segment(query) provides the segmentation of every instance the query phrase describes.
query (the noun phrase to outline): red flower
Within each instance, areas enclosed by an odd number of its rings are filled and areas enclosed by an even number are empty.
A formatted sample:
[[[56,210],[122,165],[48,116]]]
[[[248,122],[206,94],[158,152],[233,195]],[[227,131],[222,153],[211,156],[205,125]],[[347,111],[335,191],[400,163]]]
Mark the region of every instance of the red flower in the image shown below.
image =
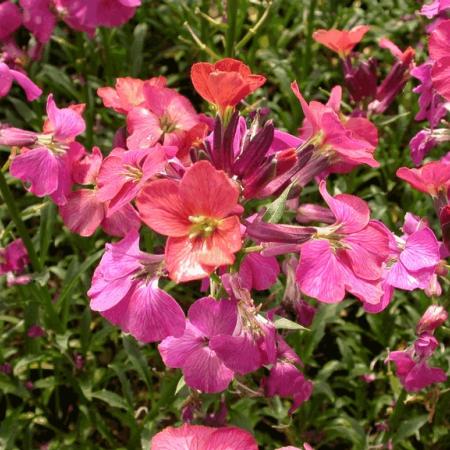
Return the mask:
[[[225,58],[214,64],[203,62],[194,64],[191,69],[191,79],[195,89],[205,100],[216,105],[221,113],[228,107],[235,107],[240,101],[265,83],[266,79],[263,75],[252,74],[249,67],[240,61],[230,58]]]
[[[338,53],[341,58],[344,58],[350,54],[353,49],[362,39],[370,27],[365,25],[361,25],[355,27],[350,30],[344,30],[332,29],[328,30],[322,29],[318,30],[313,33],[313,39],[319,43]]]
[[[200,161],[189,168],[180,183],[169,179],[156,180],[146,185],[137,198],[137,207],[143,221],[156,232],[168,236],[165,251],[166,264],[170,277],[178,282],[204,278],[220,266],[234,263],[234,255],[242,246],[239,218],[236,214],[242,209],[238,204],[239,189],[227,176],[223,171],[216,170],[208,161]]]

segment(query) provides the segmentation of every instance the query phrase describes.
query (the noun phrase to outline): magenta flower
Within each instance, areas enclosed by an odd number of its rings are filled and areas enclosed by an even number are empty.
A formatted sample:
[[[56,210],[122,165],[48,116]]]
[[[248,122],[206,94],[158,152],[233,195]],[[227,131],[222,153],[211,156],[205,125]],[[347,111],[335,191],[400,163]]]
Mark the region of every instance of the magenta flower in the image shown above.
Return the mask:
[[[48,43],[56,25],[56,15],[51,11],[52,1],[50,0],[20,0],[20,4],[23,10],[23,21],[24,25],[36,38],[40,43]]]
[[[263,386],[265,390],[265,394],[269,397],[277,395],[281,397],[292,397],[294,401],[289,411],[292,414],[301,404],[309,399],[312,393],[313,385],[311,381],[305,379],[303,375],[296,366],[301,364],[300,358],[296,354],[281,337],[277,337],[277,360],[270,370],[269,376],[263,380]]]
[[[73,162],[72,167],[72,181],[84,187],[68,194],[66,203],[59,206],[59,212],[65,224],[71,231],[83,236],[91,236],[100,226],[109,235],[123,237],[132,230],[139,230],[141,223],[140,219],[135,209],[129,204],[125,204],[107,217],[108,207],[108,202],[102,201],[99,197],[99,193],[97,183],[98,174],[103,161],[103,157],[99,148],[94,147],[92,154],[86,154],[83,148],[78,160]]]
[[[240,279],[241,277],[242,286],[249,290],[255,289],[256,290],[265,290],[270,288],[275,283],[280,272],[280,267],[275,257],[266,257],[256,253],[251,253],[244,257],[240,266],[239,273]]]
[[[134,150],[126,151],[120,148],[116,148],[103,162],[100,169],[97,180],[99,189],[97,195],[99,200],[104,202],[108,201],[108,216],[109,216],[134,200],[146,182],[163,170],[168,159],[176,153],[177,149],[174,147],[164,147],[157,144],[155,147],[145,150]]]
[[[33,339],[41,337],[45,335],[45,331],[39,326],[34,324],[29,327],[27,331],[27,336]]]
[[[127,128],[130,135],[127,140],[127,146],[131,149],[147,149],[153,146],[158,142],[165,145],[174,145],[180,147],[188,132],[199,123],[199,118],[193,107],[187,98],[181,95],[173,89],[146,84],[143,88],[145,100],[144,106],[135,107],[130,110],[127,116]]]
[[[236,427],[215,428],[198,425],[190,425],[186,424],[178,428],[168,427],[158,433],[152,438],[150,450],[258,450],[257,443],[251,434],[246,431]]]
[[[446,381],[447,377],[445,373],[442,369],[429,366],[425,360],[414,358],[414,352],[410,351],[395,351],[389,353],[387,360],[392,361],[395,363],[397,370],[397,375],[405,389],[409,392],[417,392],[432,384]]]
[[[342,301],[346,291],[354,295],[361,300],[373,304],[379,303],[382,295],[381,282],[383,266],[389,255],[388,238],[385,228],[376,221],[370,220],[370,212],[367,204],[356,196],[345,194],[341,194],[333,197],[328,194],[325,182],[321,181],[319,189],[322,195],[335,217],[335,223],[329,226],[316,228],[316,232],[312,239],[301,246],[301,258],[297,270],[297,280],[302,292],[323,302],[332,303]]]
[[[0,4],[0,41],[5,41],[9,37],[21,26],[22,22],[22,17],[21,12],[17,5],[8,0]]]
[[[163,255],[152,255],[139,251],[139,234],[135,231],[131,231],[124,239],[114,244],[107,244],[105,253],[94,273],[92,284],[88,294],[91,300],[91,309],[98,312],[112,323],[119,326],[123,331],[129,333],[142,342],[152,342],[159,341],[169,336],[180,336],[184,333],[185,323],[184,313],[176,301],[168,294],[158,287],[158,280],[163,272]]]
[[[360,117],[341,119],[340,107],[342,92],[340,86],[334,87],[326,105],[316,101],[307,103],[300,92],[297,83],[293,81],[291,88],[299,100],[305,117],[300,136],[305,142],[309,142],[315,145],[314,154],[316,158],[327,158],[330,167],[329,171],[338,173],[347,172],[361,164],[366,164],[372,167],[379,167],[379,163],[374,159],[373,154],[378,142],[378,135],[376,127],[368,120]]]
[[[25,182],[30,184],[29,190],[38,197],[50,195],[54,202],[59,205],[66,203],[71,186],[71,164],[79,151],[79,147],[74,143],[75,137],[84,132],[85,128],[85,123],[81,115],[84,105],[74,105],[67,108],[59,109],[56,105],[50,93],[47,102],[47,112],[48,118],[44,124],[43,134],[12,128],[0,129],[0,143],[5,145],[22,147],[20,154],[14,157],[10,169],[11,174]]]
[[[21,239],[16,239],[4,248],[0,248],[0,275],[3,275],[9,272],[13,272],[17,274],[23,271],[25,267],[29,262],[28,253]]]
[[[424,4],[421,9],[419,13],[425,16],[429,19],[431,19],[437,15],[444,13],[448,9],[450,9],[450,0],[434,0],[430,3],[426,4]]]
[[[214,350],[214,343],[224,337],[232,334],[236,326],[237,318],[237,310],[235,302],[228,300],[222,300],[218,301],[210,297],[205,297],[198,300],[189,308],[188,317],[184,334],[178,337],[168,337],[161,342],[158,347],[164,362],[168,367],[182,369],[186,384],[191,387],[209,393],[220,392],[226,389],[233,378],[235,372],[226,366],[221,358]]]
[[[9,92],[11,88],[14,81],[24,90],[27,100],[30,101],[36,100],[42,93],[42,90],[34,83],[29,79],[27,75],[17,70],[12,69],[7,66],[4,62],[0,62],[0,97],[6,96]]]
[[[391,252],[387,266],[388,267],[385,279],[386,283],[399,289],[410,291],[418,288],[423,289],[427,288],[438,264],[440,260],[439,244],[432,230],[421,220],[407,213],[405,217],[405,225],[403,229],[405,233],[401,238],[391,237]]]

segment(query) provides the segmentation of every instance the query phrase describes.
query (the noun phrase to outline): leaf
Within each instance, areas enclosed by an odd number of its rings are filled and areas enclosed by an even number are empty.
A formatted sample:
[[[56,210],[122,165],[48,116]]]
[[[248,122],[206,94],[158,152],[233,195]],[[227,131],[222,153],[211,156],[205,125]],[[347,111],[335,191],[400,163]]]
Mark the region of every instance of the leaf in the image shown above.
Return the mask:
[[[276,329],[297,330],[310,331],[309,329],[295,322],[283,317],[275,316],[274,324]]]
[[[287,199],[292,186],[291,183],[275,201],[270,204],[266,211],[263,218],[265,218],[267,222],[272,223],[278,223],[281,219],[285,210]]]
[[[399,443],[406,438],[416,433],[428,420],[428,415],[426,414],[411,419],[405,420],[402,422],[397,431],[393,437],[393,444]]]
[[[151,376],[149,371],[147,362],[141,353],[135,342],[131,337],[127,336],[123,336],[123,342],[126,353],[136,371],[138,372],[142,380],[146,383],[147,387],[151,390],[152,386]]]
[[[138,77],[141,71],[143,59],[143,50],[144,44],[148,29],[148,25],[145,23],[139,23],[135,28],[133,34],[133,41],[130,50],[130,54],[131,68],[130,72],[132,77]]]
[[[176,395],[182,390],[184,386],[186,386],[185,380],[183,375],[181,377],[177,384],[175,391],[175,395]]]
[[[111,391],[105,390],[95,392],[91,393],[91,398],[96,398],[105,402],[112,407],[116,408],[120,408],[128,411],[128,407],[124,399],[117,394]]]

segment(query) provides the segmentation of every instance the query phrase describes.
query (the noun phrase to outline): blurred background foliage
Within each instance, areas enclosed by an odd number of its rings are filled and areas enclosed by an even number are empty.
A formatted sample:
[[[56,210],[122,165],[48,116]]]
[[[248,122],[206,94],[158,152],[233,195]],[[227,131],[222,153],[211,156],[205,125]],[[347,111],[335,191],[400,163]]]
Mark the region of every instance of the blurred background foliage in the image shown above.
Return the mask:
[[[56,215],[55,206],[26,194],[17,180],[8,179],[44,267],[32,285],[8,289],[0,284],[0,368],[0,447],[4,449],[148,449],[151,436],[166,426],[181,423],[181,411],[188,403],[196,406],[195,420],[199,423],[217,424],[224,401],[228,409],[227,422],[246,428],[256,435],[262,450],[307,441],[317,449],[380,449],[390,439],[395,449],[450,449],[450,393],[447,384],[407,398],[406,407],[393,409],[402,389],[390,366],[384,364],[387,349],[405,348],[413,340],[415,324],[430,301],[423,293],[398,293],[388,310],[376,316],[365,314],[354,299],[336,305],[320,305],[310,332],[289,331],[287,339],[305,362],[305,374],[315,382],[314,396],[291,417],[288,413],[290,401],[253,397],[260,376],[237,381],[226,394],[204,396],[190,393],[186,387],[178,386],[181,372],[165,370],[154,344],[142,346],[90,311],[86,295],[93,270],[102,253],[106,237],[100,233],[85,239],[69,233]],[[122,117],[103,107],[95,91],[100,86],[113,85],[116,77],[130,76],[142,78],[163,75],[200,110],[207,108],[191,87],[189,72],[191,63],[233,55],[247,63],[255,73],[265,74],[269,81],[248,102],[269,107],[276,126],[294,133],[302,119],[300,107],[289,86],[295,78],[307,99],[325,100],[332,86],[343,83],[339,62],[335,55],[311,40],[312,31],[319,28],[349,28],[358,24],[370,24],[371,30],[356,49],[379,59],[379,70],[386,74],[394,60],[389,52],[378,47],[378,38],[386,36],[403,49],[410,45],[416,49],[417,61],[424,61],[426,49],[425,20],[416,13],[421,4],[413,0],[378,0],[356,1],[332,0],[227,0],[235,13],[227,19],[227,4],[221,1],[144,0],[134,19],[120,29],[99,29],[93,39],[59,25],[41,60],[30,64],[28,73],[45,90],[41,100],[28,105],[18,88],[1,101],[0,120],[26,129],[41,129],[47,93],[54,93],[58,104],[86,102],[87,130],[81,141],[88,147],[98,144],[105,154],[110,151],[113,134],[123,123]],[[370,171],[366,166],[344,176],[332,177],[333,189],[359,195],[369,202],[374,217],[382,220],[397,232],[406,211],[428,217],[438,233],[431,201],[395,178],[395,170],[402,165],[411,166],[407,142],[421,126],[413,121],[418,102],[411,81],[387,113],[376,119],[381,141],[376,154],[382,168]],[[176,287],[170,282],[166,287],[186,308],[199,293],[197,283]],[[8,243],[16,233],[3,203],[0,207],[0,243]],[[284,287],[280,283],[257,299],[273,305],[282,297]],[[434,364],[449,369],[450,351],[442,348]],[[45,335],[33,340],[26,332],[33,323],[44,327]],[[302,201],[320,200],[313,185],[302,192]],[[438,338],[449,344],[449,328],[438,331]],[[10,155],[2,148],[0,155],[2,166]],[[361,377],[372,373],[376,380],[367,384]],[[28,37],[24,32],[21,43],[26,46]],[[153,240],[153,251],[163,243]],[[438,148],[431,156],[436,158],[443,150]],[[230,32],[229,22],[237,24]]]

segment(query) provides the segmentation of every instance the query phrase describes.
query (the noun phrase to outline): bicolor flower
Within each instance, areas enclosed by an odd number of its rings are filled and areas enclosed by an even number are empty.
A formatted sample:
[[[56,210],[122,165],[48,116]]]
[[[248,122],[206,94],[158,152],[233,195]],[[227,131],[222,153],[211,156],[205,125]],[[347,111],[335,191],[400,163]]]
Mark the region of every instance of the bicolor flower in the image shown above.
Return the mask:
[[[143,221],[156,232],[168,236],[165,251],[166,264],[170,277],[178,282],[204,278],[221,265],[228,265],[234,263],[234,255],[242,246],[240,223],[238,215],[242,209],[238,204],[239,191],[237,185],[222,172],[217,170],[207,161],[201,161],[188,168],[180,182],[168,179],[152,181],[145,186],[137,197],[137,207]]]

